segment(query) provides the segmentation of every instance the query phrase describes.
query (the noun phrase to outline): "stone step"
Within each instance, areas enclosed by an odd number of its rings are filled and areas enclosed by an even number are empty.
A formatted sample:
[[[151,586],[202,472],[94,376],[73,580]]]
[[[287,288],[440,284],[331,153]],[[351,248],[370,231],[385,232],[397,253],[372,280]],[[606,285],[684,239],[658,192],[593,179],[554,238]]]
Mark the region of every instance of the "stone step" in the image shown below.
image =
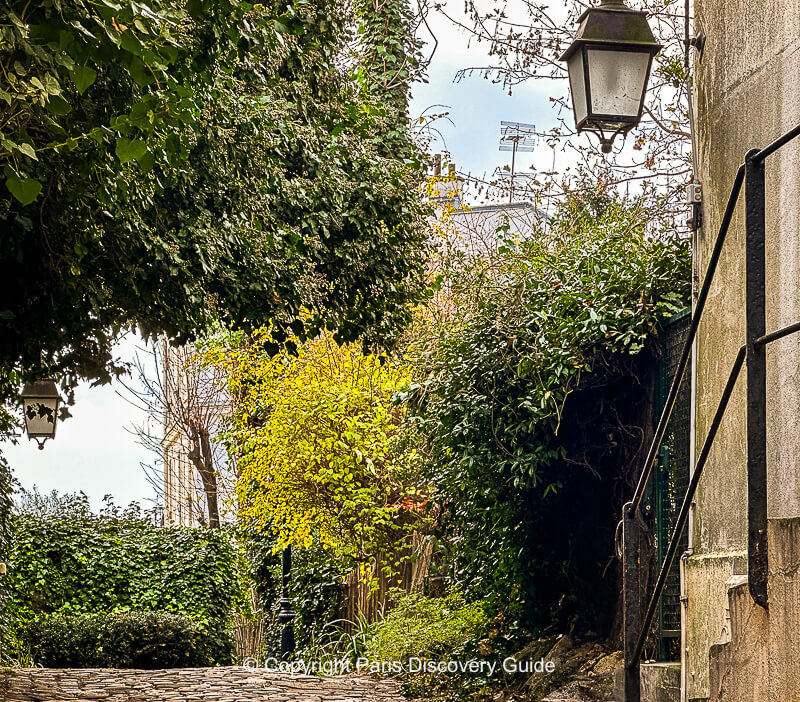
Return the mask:
[[[709,685],[711,702],[733,702],[742,698],[737,691],[748,690],[748,700],[768,700],[768,675],[767,650],[768,617],[766,612],[754,603],[749,593],[747,575],[739,575],[730,579],[727,583],[729,622],[728,641],[711,646],[709,653]]]
[[[641,702],[680,702],[681,672],[680,663],[654,662],[650,663],[643,663],[640,669],[641,689]]]

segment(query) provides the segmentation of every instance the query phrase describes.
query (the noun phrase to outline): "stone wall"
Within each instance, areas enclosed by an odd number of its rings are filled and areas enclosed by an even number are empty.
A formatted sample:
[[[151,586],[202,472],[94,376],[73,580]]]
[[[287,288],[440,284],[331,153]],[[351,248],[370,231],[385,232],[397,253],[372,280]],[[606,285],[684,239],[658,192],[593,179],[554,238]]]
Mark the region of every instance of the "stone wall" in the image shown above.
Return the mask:
[[[40,669],[0,668],[0,700],[6,702],[301,702],[409,702],[399,694],[398,685],[391,681],[378,681],[349,676],[327,677],[285,674],[239,667],[184,669],[151,671],[100,669]]]
[[[699,177],[704,187],[704,228],[698,235],[697,259],[701,273],[707,265],[735,174],[748,149],[762,147],[800,122],[800,0],[695,0],[696,28],[705,30],[707,41],[702,61],[696,61]],[[720,643],[729,630],[727,580],[741,573],[741,554],[746,551],[746,456],[743,376],[739,383],[698,491],[693,542],[694,555],[687,563],[688,614],[687,629],[687,699],[709,697],[709,646]],[[737,350],[744,341],[744,217],[741,203],[726,243],[698,337],[696,439],[702,444]],[[771,331],[800,319],[800,143],[794,143],[767,160],[767,328]],[[771,520],[800,516],[800,476],[797,447],[800,443],[800,335],[775,343],[768,351],[769,426],[768,431],[768,509]],[[779,640],[769,644],[780,649]],[[771,618],[783,616],[773,610]]]

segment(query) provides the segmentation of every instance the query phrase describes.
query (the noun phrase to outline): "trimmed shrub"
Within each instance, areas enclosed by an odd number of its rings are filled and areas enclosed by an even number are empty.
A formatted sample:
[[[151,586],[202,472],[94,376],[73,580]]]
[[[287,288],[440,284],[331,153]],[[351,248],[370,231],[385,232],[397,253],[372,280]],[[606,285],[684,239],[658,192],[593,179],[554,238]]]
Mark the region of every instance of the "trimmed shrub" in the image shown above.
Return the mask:
[[[234,535],[223,530],[157,527],[134,505],[122,511],[109,503],[101,515],[92,514],[85,495],[42,498],[34,495],[23,501],[19,514],[13,516],[8,577],[2,579],[9,596],[5,610],[10,630],[7,658],[26,657],[26,644],[41,642],[31,649],[37,663],[95,665],[101,661],[81,662],[100,655],[97,641],[135,633],[139,648],[101,654],[106,665],[127,666],[133,653],[143,660],[136,665],[157,666],[167,652],[154,657],[147,653],[148,627],[154,628],[155,644],[178,652],[182,660],[229,662],[232,646],[231,615],[243,599],[245,585]],[[153,611],[155,618],[143,619],[143,613],[120,621],[116,616]],[[166,614],[179,615],[177,619],[164,618]]]
[[[232,535],[219,530],[200,528],[158,528],[135,516],[94,516],[86,505],[78,504],[67,512],[45,516],[20,515],[13,519],[14,535],[8,579],[14,617],[20,625],[46,614],[93,614],[117,611],[166,611],[187,616],[201,623],[227,619],[243,593],[238,571],[237,554]]]
[[[233,649],[223,621],[204,626],[188,617],[165,612],[128,612],[124,613],[69,616],[61,615],[46,615],[38,618],[23,627],[20,633],[23,643],[28,646],[33,661],[38,665],[55,668],[124,668],[153,669],[183,667],[199,667],[231,664],[233,657]]]

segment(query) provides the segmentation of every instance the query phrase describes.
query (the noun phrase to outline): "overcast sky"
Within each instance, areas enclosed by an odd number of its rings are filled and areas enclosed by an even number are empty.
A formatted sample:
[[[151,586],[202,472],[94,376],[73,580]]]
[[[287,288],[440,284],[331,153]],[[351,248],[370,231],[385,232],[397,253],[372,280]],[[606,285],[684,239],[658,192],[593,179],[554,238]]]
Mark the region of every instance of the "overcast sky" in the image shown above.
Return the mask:
[[[96,509],[106,494],[112,495],[117,503],[124,505],[133,500],[149,505],[155,497],[141,467],[140,462],[152,462],[154,457],[138,445],[130,428],[144,420],[142,413],[119,396],[119,386],[90,387],[84,384],[78,388],[72,418],[59,424],[56,439],[47,442],[42,452],[24,437],[18,446],[3,445],[3,450],[20,484],[29,489],[36,485],[40,491],[85,492]],[[501,86],[479,77],[467,78],[458,83],[452,82],[459,68],[488,64],[485,42],[468,44],[468,36],[440,16],[430,16],[430,25],[440,41],[429,71],[429,82],[414,87],[411,113],[417,116],[436,104],[435,112],[448,112],[448,119],[437,122],[447,144],[434,144],[431,151],[449,150],[460,171],[489,175],[497,168],[510,162],[510,153],[498,151],[501,120],[532,123],[542,130],[554,126],[555,119],[548,97],[554,90],[563,91],[563,86],[555,86],[549,81],[515,86],[512,96]],[[532,154],[526,154],[517,160],[517,171],[523,171],[532,165],[541,170],[550,170],[553,155],[549,148],[543,147]],[[139,342],[132,337],[120,343],[119,352],[123,359],[131,359]],[[463,12],[463,2],[450,1],[453,13]]]
[[[441,15],[432,14],[429,22],[439,41],[429,72],[429,83],[416,85],[413,90],[411,115],[420,115],[432,106],[441,105],[430,110],[437,113],[447,112],[449,116],[438,121],[437,126],[443,135],[445,143],[439,142],[431,144],[431,152],[448,149],[459,170],[478,176],[491,175],[496,168],[510,164],[510,153],[498,151],[501,120],[535,125],[542,132],[555,125],[555,114],[549,100],[554,91],[562,94],[565,87],[548,80],[524,83],[513,87],[511,96],[502,85],[475,74],[456,83],[453,79],[460,68],[492,65],[492,60],[486,55],[487,43],[470,42],[466,32],[455,27]],[[534,154],[523,154],[517,160],[517,171],[524,171],[532,165],[538,170],[551,170],[553,153],[544,143]],[[463,3],[450,1],[451,13],[463,13]],[[469,21],[461,15],[463,22]]]

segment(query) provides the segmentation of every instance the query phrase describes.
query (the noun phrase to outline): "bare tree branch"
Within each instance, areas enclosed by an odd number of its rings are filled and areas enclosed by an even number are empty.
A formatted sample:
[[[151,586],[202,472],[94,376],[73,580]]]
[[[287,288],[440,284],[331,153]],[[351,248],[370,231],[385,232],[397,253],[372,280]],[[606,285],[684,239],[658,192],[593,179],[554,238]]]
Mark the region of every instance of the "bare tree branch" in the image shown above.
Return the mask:
[[[147,478],[163,501],[167,523],[205,523],[214,529],[220,526],[222,509],[220,501],[234,494],[235,476],[228,466],[226,451],[219,437],[230,407],[225,380],[219,370],[203,365],[194,347],[170,347],[165,341],[155,347],[138,353],[134,362],[135,382],[123,383],[126,392],[121,396],[147,413],[144,422],[132,429],[141,444],[157,457],[152,465],[142,465]]]
[[[534,202],[571,193],[569,181],[582,173],[595,173],[603,183],[625,185],[634,182],[641,193],[641,182],[651,178],[657,185],[652,194],[659,199],[661,213],[676,227],[678,216],[685,211],[682,194],[685,186],[692,178],[692,135],[687,97],[691,96],[689,67],[684,40],[691,26],[690,7],[681,0],[638,0],[637,9],[647,10],[654,33],[664,48],[655,62],[644,120],[631,135],[627,148],[618,147],[612,156],[606,158],[587,138],[575,139],[565,65],[558,59],[574,37],[574,22],[592,3],[582,0],[565,0],[564,4],[541,0],[508,0],[498,3],[466,0],[464,15],[437,4],[436,9],[456,27],[468,32],[474,41],[488,45],[489,64],[465,66],[456,73],[456,81],[479,75],[508,89],[527,81],[553,80],[554,89],[549,99],[556,112],[557,127],[539,135],[543,143],[568,153],[579,164],[571,173],[550,171],[545,179],[553,181],[558,175],[561,183],[542,183],[544,173],[533,175],[527,194],[514,182],[514,192]],[[509,186],[499,173],[493,177],[464,175],[465,180],[488,201],[503,198]]]

